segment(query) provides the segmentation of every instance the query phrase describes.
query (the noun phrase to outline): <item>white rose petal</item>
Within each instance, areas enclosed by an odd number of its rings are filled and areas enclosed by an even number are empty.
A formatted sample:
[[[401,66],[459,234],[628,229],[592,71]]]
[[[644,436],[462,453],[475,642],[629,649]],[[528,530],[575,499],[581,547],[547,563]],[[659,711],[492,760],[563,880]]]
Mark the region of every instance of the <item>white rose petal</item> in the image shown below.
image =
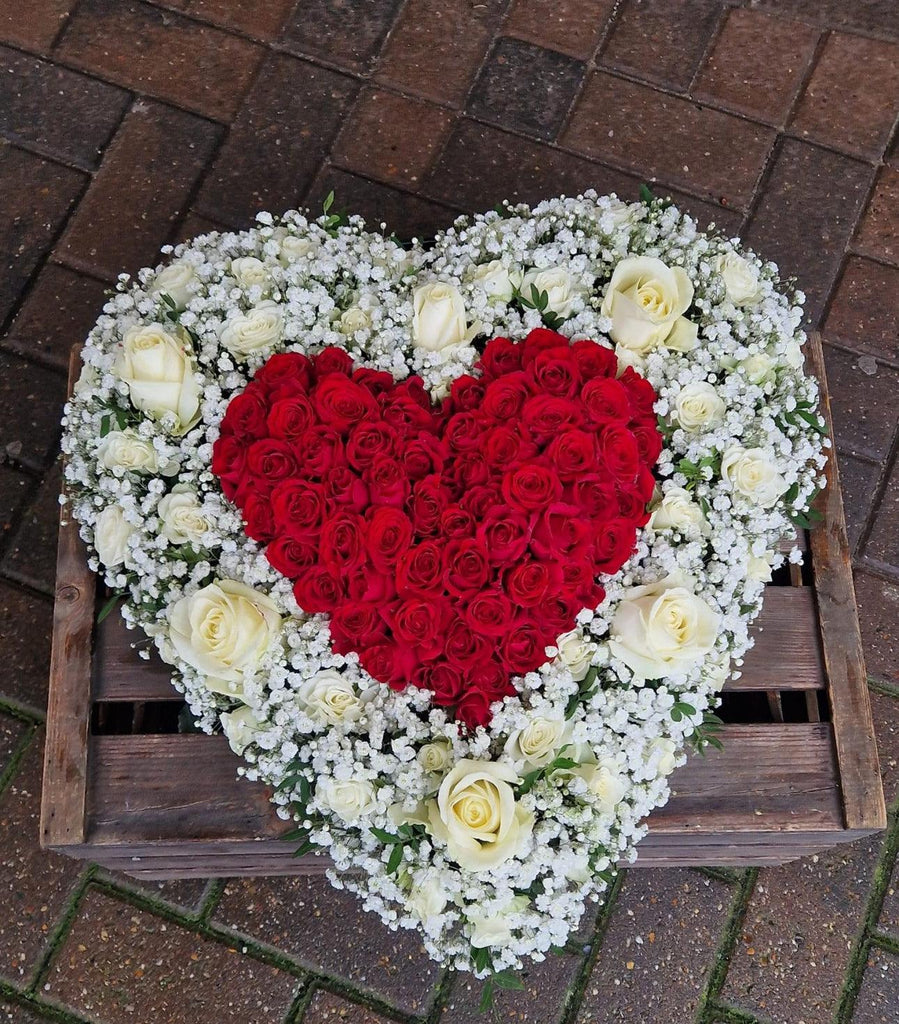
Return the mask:
[[[182,435],[199,420],[200,390],[194,376],[193,363],[184,345],[161,324],[153,323],[148,325],[129,328],[124,335],[121,351],[113,367],[113,372],[128,385],[131,402],[138,409],[155,419],[160,419],[170,413],[174,418],[174,432]]]
[[[135,529],[126,521],[121,506],[111,505],[102,510],[98,516],[94,528],[94,546],[101,561],[109,569],[124,562],[128,549],[128,542]]]
[[[534,716],[525,726],[510,735],[505,745],[505,752],[516,762],[523,762],[526,767],[531,768],[541,767],[551,762],[559,749],[566,743],[572,728],[562,717],[554,718],[542,716]]]
[[[196,290],[192,286],[197,280],[195,268],[189,263],[182,260],[171,264],[156,274],[149,293],[156,296],[166,295],[173,301],[175,310],[180,312],[185,309]]]
[[[185,484],[177,484],[172,491],[161,498],[158,507],[158,513],[161,523],[161,534],[173,544],[179,545],[191,542],[200,543],[211,528],[213,522],[203,513],[196,490]]]
[[[562,267],[554,267],[542,270],[532,269],[526,273],[521,285],[521,293],[528,301],[532,301],[533,289],[540,293],[545,293],[547,297],[546,311],[553,313],[562,318],[570,316],[578,294],[573,276]]]
[[[721,476],[726,486],[764,508],[771,508],[787,489],[788,485],[766,452],[760,448],[746,449],[740,446],[733,446],[723,454],[721,466]]]
[[[316,787],[316,798],[346,822],[352,822],[375,809],[376,805],[375,789],[369,780],[339,780],[331,779],[320,779]]]
[[[732,250],[717,257],[713,267],[722,277],[728,298],[736,305],[750,305],[758,302],[761,297],[758,268]]]
[[[559,636],[556,641],[559,659],[568,667],[574,680],[579,682],[585,678],[591,666],[597,650],[596,644],[586,640],[580,629],[574,629]]]
[[[705,381],[698,381],[687,384],[678,394],[674,404],[674,415],[680,426],[689,431],[696,431],[715,426],[723,421],[726,410],[725,404],[713,386]]]
[[[124,471],[143,473],[157,473],[160,469],[159,459],[155,449],[150,442],[142,438],[130,427],[122,431],[111,431],[101,440],[96,449],[96,457],[100,465],[110,470],[120,469]]]
[[[499,260],[494,260],[487,263],[478,265],[472,275],[472,281],[483,289],[490,298],[499,302],[507,303],[511,301],[515,287],[521,284],[522,277],[519,271],[511,271]]]
[[[234,711],[220,714],[220,720],[223,731],[228,740],[230,747],[238,756],[242,755],[249,744],[254,741],[255,737],[260,730],[261,724],[252,709],[248,707],[241,707]]]
[[[452,749],[448,740],[437,740],[421,747],[417,755],[418,762],[427,773],[440,773],[447,770],[452,763]]]
[[[282,338],[282,314],[277,304],[270,300],[264,300],[251,309],[245,314],[239,313],[227,320],[221,332],[221,343],[235,358],[244,358],[255,353],[272,350]]]
[[[651,507],[651,514],[646,529],[657,532],[674,529],[687,533],[695,531],[704,536],[709,534],[710,530],[709,524],[699,505],[693,501],[690,491],[677,487],[670,487],[658,503]]]
[[[413,293],[412,343],[415,347],[434,352],[465,344],[472,340],[479,328],[477,324],[469,326],[463,298],[460,292],[452,285],[440,281],[418,286]]]
[[[296,694],[297,703],[313,721],[323,724],[335,725],[356,720],[361,716],[364,706],[359,694],[349,680],[336,670],[326,669],[317,673],[298,687]]]
[[[270,277],[264,263],[256,257],[249,256],[232,259],[230,267],[232,275],[241,286],[246,289],[256,286],[264,290],[268,288],[270,281]]]

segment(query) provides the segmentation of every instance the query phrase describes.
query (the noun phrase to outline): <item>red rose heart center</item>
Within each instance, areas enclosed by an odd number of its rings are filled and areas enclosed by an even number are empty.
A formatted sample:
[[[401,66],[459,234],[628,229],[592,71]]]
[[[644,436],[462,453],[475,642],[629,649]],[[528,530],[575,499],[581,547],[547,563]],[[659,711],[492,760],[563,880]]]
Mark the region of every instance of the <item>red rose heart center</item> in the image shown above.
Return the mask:
[[[651,469],[662,448],[652,407],[657,396],[647,380],[629,368],[618,378],[613,351],[590,340],[573,342],[555,332],[536,328],[520,344],[501,337],[490,340],[472,374],[456,379],[445,402],[434,404],[417,376],[397,383],[389,373],[354,366],[346,351],[332,347],[311,358],[299,353],[274,354],[227,408],[211,463],[227,497],[242,510],[248,536],[264,545],[270,565],[293,581],[296,600],[303,611],[329,613],[332,648],[343,655],[354,650],[371,676],[399,690],[411,684],[433,691],[434,701],[471,727],[489,722],[491,702],[516,692],[510,678],[539,668],[558,636],[574,627],[579,610],[596,607],[605,596],[597,574],[616,572],[631,554],[655,484]]]

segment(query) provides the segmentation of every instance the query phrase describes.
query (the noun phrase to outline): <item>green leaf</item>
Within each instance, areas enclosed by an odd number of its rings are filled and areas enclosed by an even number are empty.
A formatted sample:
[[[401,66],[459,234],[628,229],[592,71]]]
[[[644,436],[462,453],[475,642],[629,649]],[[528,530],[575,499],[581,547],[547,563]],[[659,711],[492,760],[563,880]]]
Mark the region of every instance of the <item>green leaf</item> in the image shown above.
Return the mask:
[[[177,312],[177,304],[169,294],[162,292],[164,293],[160,293],[160,298],[164,304],[168,306],[170,310]]]
[[[525,795],[530,792],[533,787],[543,773],[543,769],[539,768],[528,773],[523,777],[521,785],[519,787],[519,795]]]
[[[327,214],[331,208],[334,202],[335,198],[335,194],[334,190],[331,190],[326,197],[323,203],[322,210],[323,214]]]
[[[403,845],[400,843],[394,845],[387,863],[387,871],[389,875],[395,872],[403,860]]]
[[[97,616],[97,624],[102,623],[109,615],[124,596],[122,592],[117,592],[108,598],[101,608]]]
[[[648,205],[652,203],[655,198],[654,194],[650,188],[646,183],[641,183],[639,187],[639,200]]]
[[[380,828],[372,827],[370,830],[374,836],[387,845],[401,844],[403,841],[400,837]]]
[[[826,426],[823,421],[819,420],[818,417],[803,409],[797,409],[795,413],[817,433],[821,435],[826,435],[827,431]]]
[[[307,840],[297,849],[293,852],[292,856],[297,857],[304,856],[309,853],[315,851],[319,848],[311,840]]]
[[[487,979],[484,984],[482,991],[481,998],[479,1002],[479,1012],[484,1013],[488,1011],[493,1007],[494,999],[494,987],[492,979]]]
[[[308,830],[304,827],[301,826],[290,830],[279,837],[284,841],[289,842],[294,842],[298,840],[306,840],[308,837]]]
[[[492,958],[489,948],[485,947],[481,947],[473,950],[472,957],[472,961],[476,969],[480,971],[485,970],[490,967]]]
[[[506,970],[492,974],[491,980],[495,986],[509,990],[520,991],[524,990],[524,983],[517,975],[510,971]]]

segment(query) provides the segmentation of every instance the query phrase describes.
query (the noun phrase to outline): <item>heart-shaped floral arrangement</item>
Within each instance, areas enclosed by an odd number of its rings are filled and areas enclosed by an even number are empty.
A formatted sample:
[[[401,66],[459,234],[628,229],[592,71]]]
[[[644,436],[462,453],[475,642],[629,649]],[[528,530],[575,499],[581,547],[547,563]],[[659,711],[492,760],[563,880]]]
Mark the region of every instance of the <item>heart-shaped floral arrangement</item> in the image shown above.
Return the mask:
[[[110,587],[126,596],[122,614],[152,637],[202,729],[223,730],[249,778],[264,780],[299,847],[327,851],[334,883],[356,891],[392,927],[418,928],[433,957],[486,976],[563,945],[589,901],[599,899],[618,860],[630,858],[687,745],[706,742],[717,694],[750,643],[748,633],[784,538],[809,505],[824,462],[815,382],[802,372],[801,295],[780,290],[776,269],[658,200],[630,204],[591,193],[459,220],[426,249],[366,231],[358,218],[261,215],[250,232],[208,234],[176,248],[169,264],[123,279],[84,346],[84,370],[66,412],[67,497]]]

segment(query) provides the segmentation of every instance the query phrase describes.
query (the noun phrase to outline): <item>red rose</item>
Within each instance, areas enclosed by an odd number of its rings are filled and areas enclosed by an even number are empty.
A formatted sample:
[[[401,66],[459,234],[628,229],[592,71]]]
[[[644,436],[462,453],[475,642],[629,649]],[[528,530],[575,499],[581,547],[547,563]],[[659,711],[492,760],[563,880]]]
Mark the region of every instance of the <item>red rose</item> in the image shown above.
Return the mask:
[[[490,382],[485,391],[481,407],[481,413],[499,422],[507,423],[518,416],[524,404],[531,394],[526,375],[519,372],[498,378]]]
[[[229,500],[233,500],[239,482],[244,474],[247,450],[243,441],[233,436],[222,435],[218,438],[213,446],[213,450],[211,468],[213,473],[221,482],[224,493]]]
[[[267,494],[256,491],[250,491],[242,503],[242,512],[245,524],[245,531],[250,538],[262,544],[268,543],[275,537],[277,530],[272,505]]]
[[[457,618],[449,626],[445,634],[444,652],[448,662],[464,670],[469,669],[480,661],[487,659],[490,655],[491,645],[487,638],[474,632],[464,620]]]
[[[322,525],[319,542],[321,563],[332,572],[336,574],[359,565],[366,558],[366,534],[364,520],[357,514],[341,510],[325,521]]]
[[[554,503],[545,510],[534,521],[530,547],[539,560],[558,560],[572,557],[572,553],[589,544],[590,526],[579,513],[578,509],[563,503]]]
[[[562,480],[571,480],[587,474],[595,465],[597,452],[595,436],[581,430],[567,430],[556,437],[547,448],[547,455]]]
[[[630,428],[636,439],[641,459],[649,465],[654,465],[662,451],[663,444],[662,437],[658,429],[656,420],[652,419],[632,424]]]
[[[613,378],[602,377],[587,381],[581,391],[581,400],[589,418],[594,424],[602,425],[616,421],[627,421],[631,414],[630,398],[625,386]]]
[[[448,475],[457,489],[462,491],[485,484],[490,476],[490,469],[483,455],[476,451],[457,454],[453,462],[450,473]]]
[[[340,433],[345,433],[353,426],[374,415],[377,411],[377,402],[368,390],[353,381],[335,373],[320,379],[311,393],[311,399],[320,419]]]
[[[530,521],[528,516],[519,511],[498,506],[487,511],[478,526],[476,535],[488,553],[488,557],[493,564],[509,564],[519,559],[526,551],[531,535]]]
[[[510,621],[514,620],[514,611],[508,598],[499,589],[486,589],[478,592],[466,603],[463,613],[464,617],[474,632],[489,636],[499,636],[505,631]]]
[[[501,503],[501,496],[495,487],[487,485],[476,485],[465,491],[459,503],[461,508],[470,513],[474,520],[481,520],[490,509]]]
[[[396,598],[396,589],[393,577],[374,569],[370,562],[366,562],[342,574],[341,578],[345,581],[345,587],[347,600],[354,603],[359,602],[366,602],[375,603],[380,607]]]
[[[303,472],[306,476],[322,477],[336,466],[345,464],[345,452],[342,440],[336,432],[323,425],[319,425],[308,430],[297,438],[292,445]]]
[[[594,555],[598,571],[613,573],[618,571],[633,551],[636,543],[636,528],[632,521],[620,518],[607,521],[597,534],[594,546]]]
[[[273,404],[269,410],[266,424],[269,435],[274,438],[293,442],[317,423],[317,418],[310,400],[304,393],[288,398],[281,399]]]
[[[562,579],[562,573],[557,563],[531,560],[525,560],[508,570],[504,576],[504,589],[513,603],[525,607],[532,607],[543,601],[551,589],[558,587]]]
[[[387,506],[373,509],[368,518],[365,535],[365,545],[374,568],[381,573],[392,573],[399,557],[410,545],[413,537],[413,526],[408,517],[399,509]]]
[[[562,485],[556,472],[551,468],[538,461],[528,461],[504,474],[502,485],[502,492],[506,501],[515,508],[528,512],[544,508],[560,499],[562,492]]]
[[[296,474],[297,466],[292,447],[286,442],[274,439],[266,438],[251,443],[247,453],[247,470],[253,478],[256,486],[268,490],[277,482]]]
[[[346,446],[347,459],[353,468],[361,471],[369,467],[377,456],[396,456],[400,448],[400,440],[396,431],[381,420],[370,420],[359,424],[352,428]]]
[[[488,380],[521,370],[522,347],[505,337],[497,337],[488,342],[476,366],[482,371],[482,379]]]
[[[289,479],[278,484],[271,493],[270,500],[274,519],[280,529],[298,537],[312,537],[319,533],[326,514],[325,490],[322,485],[300,479]]]
[[[486,462],[491,468],[504,468],[521,461],[532,458],[538,451],[537,446],[529,439],[524,437],[518,427],[504,426],[496,426],[487,434],[483,449],[483,455]]]
[[[554,645],[558,636],[573,629],[576,623],[576,616],[582,605],[577,599],[570,595],[560,594],[549,598],[540,605],[531,610],[535,621],[540,623],[539,630],[545,646]]]
[[[442,515],[449,502],[449,493],[439,474],[433,474],[414,484],[409,509],[416,533],[423,537],[436,533]]]
[[[401,463],[395,459],[385,456],[377,456],[363,474],[363,479],[368,486],[371,500],[374,504],[402,507],[409,496],[411,489],[410,483]]]
[[[475,520],[471,513],[459,505],[451,505],[446,508],[441,516],[440,529],[444,536],[449,539],[471,538],[475,532]]]
[[[412,651],[393,642],[388,641],[365,648],[359,652],[360,662],[363,668],[375,679],[385,682],[393,689],[402,690],[411,680],[416,669],[417,661]]]
[[[449,602],[445,599],[430,597],[411,597],[394,603],[384,614],[394,636],[400,643],[414,650],[417,659],[422,660],[435,657],[442,652],[445,629],[452,616]]]
[[[571,347],[571,352],[579,371],[582,381],[588,381],[597,377],[616,377],[618,368],[618,358],[613,350],[594,341],[584,339],[574,342]]]
[[[619,379],[621,384],[625,387],[631,400],[632,406],[638,411],[648,415],[652,415],[655,402],[657,398],[654,388],[648,380],[640,375],[631,367],[627,367]]]
[[[435,705],[445,707],[455,705],[464,691],[465,686],[461,670],[457,667],[443,661],[432,661],[421,666],[415,675],[413,681],[416,686],[433,692]]]
[[[506,696],[514,696],[517,692],[515,688],[511,683],[507,669],[497,657],[492,657],[476,664],[470,671],[468,677],[471,688],[481,692],[492,701],[499,700]]]
[[[347,466],[334,466],[328,472],[325,478],[325,491],[328,497],[339,505],[346,506],[349,510],[360,513],[364,510],[369,503],[368,488],[362,479]]]
[[[355,602],[351,604],[345,604],[335,610],[331,615],[329,625],[332,649],[339,654],[347,654],[383,641],[386,636],[386,624],[379,610],[379,605],[372,602]]]
[[[546,443],[564,429],[582,426],[584,418],[580,405],[569,399],[542,394],[529,398],[521,411],[522,421],[538,443]]]
[[[433,473],[439,472],[443,468],[448,456],[448,449],[444,442],[433,434],[421,433],[416,437],[408,440],[400,455],[401,460],[411,481],[417,481]]]
[[[502,642],[501,653],[504,662],[511,674],[523,674],[535,670],[547,660],[546,651],[547,642],[533,623],[524,621],[506,634]]]
[[[566,340],[564,347],[548,348],[538,353],[529,367],[529,373],[538,388],[545,393],[561,397],[574,397],[581,383],[579,371]]]
[[[294,393],[308,390],[312,383],[312,363],[304,354],[293,352],[272,354],[267,361],[255,374],[253,380],[263,385],[269,395],[281,385],[285,383],[295,385]]]
[[[483,587],[489,576],[490,571],[487,551],[483,544],[473,538],[449,540],[444,551],[444,584],[450,593],[463,597]]]
[[[435,542],[423,541],[402,554],[398,560],[396,572],[396,583],[398,592],[402,595],[413,594],[422,597],[432,597],[443,592],[443,561],[441,547]]]
[[[380,398],[382,417],[396,429],[402,437],[414,437],[421,431],[437,433],[438,420],[431,407],[430,397],[424,389],[421,379],[417,377],[410,377],[398,385],[390,392]]]
[[[480,446],[483,428],[479,418],[472,412],[460,412],[452,416],[447,423],[444,430],[444,438],[452,452],[472,452]]]
[[[222,436],[235,435],[246,444],[251,440],[262,438],[267,435],[266,420],[269,410],[267,401],[261,389],[250,384],[243,392],[234,396],[229,402],[220,428]]]
[[[352,375],[352,380],[367,390],[376,398],[390,390],[395,385],[395,380],[389,372],[376,370],[370,367],[363,366],[355,370]]]
[[[338,578],[321,565],[313,565],[303,571],[294,584],[294,596],[300,608],[307,613],[331,612],[343,598],[343,589]]]
[[[618,502],[614,483],[601,474],[592,473],[575,480],[571,486],[571,497],[574,503],[580,507],[585,515],[592,519],[606,519],[617,515]]]
[[[561,347],[568,347],[569,341],[566,337],[546,328],[533,328],[524,340],[522,350],[522,365],[525,369],[534,361],[541,352]]]
[[[266,546],[265,553],[266,557],[270,564],[279,572],[289,578],[295,579],[316,565],[318,558],[318,552],[315,545],[305,540],[290,536],[279,536]]]
[[[451,407],[458,410],[476,410],[480,406],[484,396],[485,384],[482,380],[466,374],[455,379],[452,383],[450,393],[450,399]]]
[[[610,424],[602,428],[597,437],[597,444],[599,456],[608,470],[616,480],[633,483],[639,463],[639,450],[636,438],[627,428],[618,424]]]
[[[489,695],[478,689],[468,689],[462,696],[455,709],[456,716],[468,729],[473,730],[479,727],[484,727],[489,723],[491,716],[491,699]]]
[[[337,374],[349,377],[353,370],[353,360],[345,350],[332,346],[324,349],[313,358],[315,377],[319,381],[331,374]]]

